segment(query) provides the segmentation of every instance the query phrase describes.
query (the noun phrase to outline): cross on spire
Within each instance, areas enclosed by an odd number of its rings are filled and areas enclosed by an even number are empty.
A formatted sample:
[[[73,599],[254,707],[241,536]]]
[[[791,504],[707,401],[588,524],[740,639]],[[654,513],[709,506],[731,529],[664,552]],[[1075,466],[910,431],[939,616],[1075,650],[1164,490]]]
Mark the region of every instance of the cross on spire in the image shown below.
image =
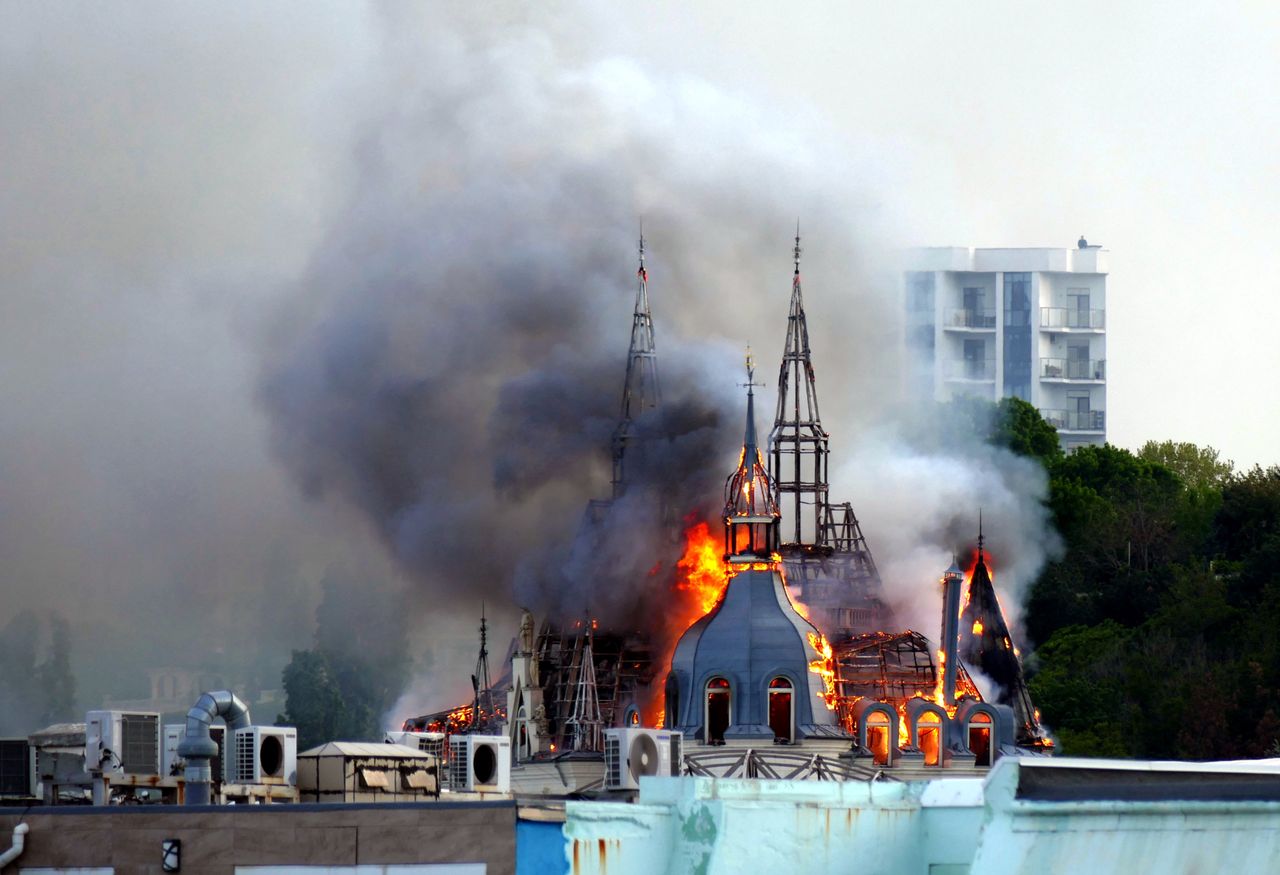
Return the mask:
[[[800,271],[799,268],[802,249],[800,243],[800,226],[799,219],[797,219],[796,228],[795,245],[793,251],[795,270],[795,276],[798,276]]]

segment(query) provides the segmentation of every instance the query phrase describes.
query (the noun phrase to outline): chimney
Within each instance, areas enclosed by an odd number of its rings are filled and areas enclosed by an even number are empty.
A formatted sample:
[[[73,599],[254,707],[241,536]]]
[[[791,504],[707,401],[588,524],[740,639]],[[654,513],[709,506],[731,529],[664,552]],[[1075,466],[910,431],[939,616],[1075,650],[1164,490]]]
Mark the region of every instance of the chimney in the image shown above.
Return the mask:
[[[944,574],[941,580],[943,591],[943,610],[940,645],[943,655],[943,694],[945,707],[950,708],[954,707],[956,700],[956,680],[957,676],[960,602],[964,580],[963,573],[954,559],[952,565]]]

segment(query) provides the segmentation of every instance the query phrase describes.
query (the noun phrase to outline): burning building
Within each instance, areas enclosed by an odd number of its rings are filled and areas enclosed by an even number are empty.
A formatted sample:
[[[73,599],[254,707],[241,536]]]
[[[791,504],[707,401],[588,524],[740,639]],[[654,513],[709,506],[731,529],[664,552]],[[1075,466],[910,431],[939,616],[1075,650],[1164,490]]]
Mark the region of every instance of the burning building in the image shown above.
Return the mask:
[[[900,628],[882,597],[882,581],[852,504],[830,501],[829,436],[822,424],[801,283],[799,237],[797,232],[787,330],[779,377],[775,420],[764,449],[756,440],[754,370],[748,357],[746,430],[739,459],[726,484],[720,539],[702,514],[669,506],[669,495],[634,482],[649,453],[665,439],[643,237],[619,421],[611,436],[611,495],[588,503],[575,550],[603,554],[621,506],[640,500],[660,505],[649,515],[665,529],[663,541],[684,545],[684,555],[669,567],[659,560],[649,574],[647,595],[662,593],[663,610],[637,607],[625,622],[600,623],[584,604],[578,617],[544,617],[539,625],[527,610],[496,681],[489,683],[483,642],[472,704],[406,721],[404,730],[506,733],[519,769],[553,763],[560,782],[538,783],[546,791],[572,792],[598,786],[606,734],[610,729],[656,727],[683,734],[683,768],[692,774],[854,777],[889,769],[989,766],[999,755],[1050,747],[1029,698],[981,545],[969,580],[956,566],[942,576],[942,628],[936,648],[919,632]],[[988,702],[967,668],[992,685]]]
[[[773,483],[763,465],[755,434],[753,367],[748,356],[747,417],[741,460],[726,484],[724,515],[724,559],[727,580],[715,607],[686,630],[676,646],[665,682],[665,724],[706,745],[722,745],[732,740],[753,744],[791,743],[806,738],[846,738],[834,711],[834,687],[827,669],[831,655],[819,630],[797,612],[786,591],[778,551],[781,520]]]

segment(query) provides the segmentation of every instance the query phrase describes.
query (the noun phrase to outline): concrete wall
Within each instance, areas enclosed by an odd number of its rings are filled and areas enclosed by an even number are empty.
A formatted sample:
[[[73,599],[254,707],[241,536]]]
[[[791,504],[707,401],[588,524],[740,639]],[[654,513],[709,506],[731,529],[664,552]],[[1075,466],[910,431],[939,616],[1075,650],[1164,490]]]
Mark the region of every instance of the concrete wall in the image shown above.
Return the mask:
[[[971,785],[971,792],[943,798],[938,806],[921,801],[927,785],[890,782],[828,782],[712,779],[703,778],[643,778],[639,804],[623,806],[616,803],[568,802],[565,828],[566,854],[571,874],[652,875],[663,872],[735,875],[746,872],[804,873],[811,874],[861,872],[926,873],[951,864],[967,865],[974,853],[982,815],[978,779],[957,779],[934,783]]]
[[[231,875],[237,866],[286,865],[350,866],[360,864],[478,862],[486,864],[488,875],[515,875],[517,809],[512,801],[464,804],[287,805],[273,806],[56,808],[0,811],[0,844],[7,850],[12,830],[21,818],[30,828],[23,856],[5,868],[5,875],[29,868],[113,867],[116,873],[161,873],[161,841],[171,838],[181,839],[181,872]]]

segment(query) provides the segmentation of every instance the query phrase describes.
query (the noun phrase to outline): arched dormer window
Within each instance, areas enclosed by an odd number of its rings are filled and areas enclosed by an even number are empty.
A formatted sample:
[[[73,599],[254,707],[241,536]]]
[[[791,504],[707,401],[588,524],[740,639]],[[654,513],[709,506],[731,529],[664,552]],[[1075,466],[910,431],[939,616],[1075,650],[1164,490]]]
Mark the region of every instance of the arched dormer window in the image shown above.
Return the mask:
[[[792,683],[787,677],[777,676],[770,681],[768,691],[768,723],[774,735],[775,742],[791,743],[794,739],[794,688]]]
[[[731,690],[729,681],[722,677],[713,677],[706,683],[704,737],[707,744],[723,744],[725,732],[731,721]]]
[[[989,715],[981,711],[973,714],[968,723],[968,747],[975,757],[975,766],[990,766],[992,762],[992,721]]]
[[[888,715],[880,710],[872,710],[866,716],[866,743],[873,755],[874,762],[879,765],[887,765],[890,761],[890,738],[892,726]]]
[[[941,750],[941,722],[937,713],[930,710],[920,714],[917,723],[917,745],[923,756],[925,766],[939,766]]]

